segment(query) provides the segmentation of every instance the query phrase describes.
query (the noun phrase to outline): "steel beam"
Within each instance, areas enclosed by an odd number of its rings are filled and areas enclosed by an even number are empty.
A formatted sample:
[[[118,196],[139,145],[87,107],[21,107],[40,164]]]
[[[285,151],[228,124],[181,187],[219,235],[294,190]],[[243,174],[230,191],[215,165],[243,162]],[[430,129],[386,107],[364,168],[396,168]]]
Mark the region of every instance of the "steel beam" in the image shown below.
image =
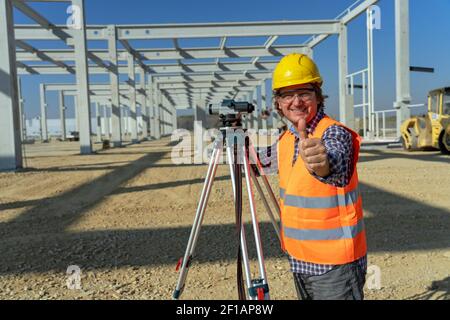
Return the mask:
[[[239,58],[264,57],[281,57],[292,52],[309,53],[310,49],[304,45],[297,45],[279,45],[266,48],[265,46],[235,46],[219,48],[212,48],[208,47],[202,48],[184,48],[180,51],[172,48],[140,49],[133,49],[133,52],[143,60],[148,60],[152,61],[159,60],[199,59]],[[17,51],[17,61],[25,62],[42,61],[75,61],[74,51],[70,49],[37,49],[33,52],[23,50]],[[108,60],[109,55],[108,50],[102,49],[94,49],[89,52],[103,60]],[[119,61],[127,61],[126,50],[122,49],[118,51],[118,57]],[[40,53],[46,56],[39,56]],[[109,31],[105,30],[105,34]]]
[[[205,93],[205,89],[210,89],[207,95],[207,99],[216,101],[220,99],[232,98],[233,93],[246,92],[255,88],[254,86],[241,86],[236,87],[204,88],[196,88],[192,89],[188,88],[168,89],[160,89],[166,96],[171,105],[185,106],[189,106],[192,104],[190,100],[197,94]],[[92,101],[98,101],[97,98],[101,96],[106,97],[111,101],[111,94],[108,85],[100,84],[90,84],[90,96]],[[72,84],[51,84],[45,83],[45,91],[63,91],[68,95],[77,95],[77,90],[76,85]],[[126,95],[130,92],[127,88],[123,87],[121,90],[122,101],[126,101],[131,106],[131,102]],[[180,102],[179,96],[184,96],[188,99]],[[162,85],[158,85],[159,88]]]
[[[146,140],[148,139],[149,117],[147,109],[147,95],[146,76],[146,72],[145,70],[142,66],[140,69],[140,82],[139,97],[139,101],[141,109],[142,127],[142,139]]]
[[[154,92],[153,88],[154,88],[153,82],[153,78],[149,75],[148,77],[148,81],[146,85],[147,87],[147,103],[149,112],[150,130],[150,137],[151,139],[155,139],[155,133],[156,135],[155,128],[156,128],[155,121],[155,111],[154,96]]]
[[[60,113],[61,133],[61,140],[64,141],[65,141],[67,137],[66,134],[66,109],[64,101],[64,93],[61,89],[58,93],[58,97]]]
[[[129,59],[129,54],[131,54],[136,61],[139,68],[143,68],[147,71],[149,69],[145,64],[144,62],[145,58],[138,52],[133,48],[131,46],[126,40],[121,40],[122,45],[123,45],[127,52],[126,52],[123,54],[121,54],[126,56],[126,60],[128,63]]]
[[[129,103],[130,117],[130,127],[131,139],[132,143],[139,143],[138,136],[137,120],[136,99],[136,89],[135,72],[135,68],[134,57],[132,53],[128,53],[128,80],[127,82],[129,86],[129,97],[130,105]]]
[[[257,62],[254,64],[250,62],[242,62],[212,63],[193,63],[180,65],[178,64],[170,64],[146,65],[152,75],[159,77],[167,76],[168,77],[179,74],[184,74],[187,78],[191,72],[191,74],[202,73],[209,73],[209,74],[222,72],[226,73],[253,72],[272,72],[278,61],[266,61],[262,62]],[[26,65],[22,63],[17,65],[21,69],[20,74],[28,74],[32,73],[39,74],[71,74],[66,68],[62,68],[58,66],[44,65]],[[90,65],[89,70],[91,74],[104,74],[108,72],[104,67],[101,67]],[[119,73],[124,74],[128,73],[128,66],[119,66]]]
[[[19,110],[20,128],[21,140],[23,141],[27,139],[26,126],[26,119],[24,111],[24,100],[22,94],[22,89],[21,78],[17,76],[18,82],[17,80],[18,96]]]
[[[114,40],[115,69],[104,64],[105,56],[111,54],[111,45],[107,51],[99,50],[85,54],[100,67],[85,65],[91,74],[115,73],[117,77],[117,88],[111,83],[112,95],[120,96],[118,73],[127,73],[135,75],[136,69],[130,70],[129,66],[119,66],[118,60],[127,59],[131,53],[138,63],[138,73],[143,68],[154,80],[158,79],[160,86],[153,89],[157,111],[168,102],[172,105],[183,103],[192,104],[193,95],[204,87],[196,81],[211,81],[205,96],[206,102],[225,97],[239,97],[239,90],[254,90],[258,82],[270,75],[277,62],[259,60],[263,56],[280,57],[290,52],[294,47],[312,55],[311,42],[306,45],[298,46],[292,45],[274,46],[278,36],[312,34],[328,35],[340,33],[343,40],[342,24],[348,23],[377,0],[367,0],[355,9],[350,10],[339,20],[226,23],[154,25],[87,26],[83,25],[85,40],[107,40],[111,42],[111,29],[114,28]],[[20,52],[21,58],[34,60],[38,58],[53,63],[57,66],[37,65],[23,65],[23,60],[17,65],[22,73],[60,74],[69,73],[72,66],[61,61],[71,61],[76,56],[69,50],[40,51],[19,40],[40,39],[63,39],[70,45],[78,43],[70,37],[76,37],[78,30],[51,24],[29,7],[22,3],[22,10],[41,25],[39,26],[17,26],[16,33],[19,45],[27,52]],[[139,39],[174,39],[176,48],[150,49],[135,49],[130,46],[128,40]],[[181,48],[176,39],[183,38],[203,38],[205,37],[216,37],[221,39],[220,47],[216,48]],[[226,47],[227,37],[239,37],[241,36],[264,36],[268,38],[264,46],[242,47]],[[202,58],[203,57],[213,57],[217,60],[213,63],[186,63],[181,60]],[[252,62],[221,62],[219,58],[232,58],[253,57]],[[159,64],[154,60],[173,59],[180,60],[176,64]],[[117,39],[126,47],[118,54],[116,44]],[[236,85],[230,87],[220,81],[237,81]],[[82,0],[74,0],[72,4],[79,3],[83,4]],[[239,83],[238,80],[248,80],[247,84]],[[184,100],[176,98],[181,94],[185,96]],[[145,98],[141,98],[140,105],[145,104]],[[133,96],[129,99],[133,110]],[[144,64],[144,60],[150,60],[152,63]],[[339,48],[341,61],[343,51]],[[347,99],[340,96],[342,109],[342,101]],[[142,107],[143,119],[146,110]],[[118,98],[117,105],[121,105]],[[134,87],[134,97],[136,92]],[[136,114],[134,109],[134,119]]]
[[[179,89],[204,89],[211,88],[215,89],[224,88],[231,88],[236,84],[236,80],[213,80],[209,81],[184,82],[164,83],[160,83],[159,88],[164,90]],[[241,83],[245,87],[253,87],[259,84],[261,80],[259,79],[257,80],[242,80]],[[242,77],[241,79],[246,79]]]
[[[44,61],[52,63],[59,67],[68,70],[66,71],[72,74],[76,74],[74,68],[69,66],[61,61],[58,61],[49,56],[45,51],[40,50],[34,47],[23,41],[18,40],[17,42],[16,40],[16,46],[28,52],[29,54],[38,59],[38,61]],[[75,60],[75,56],[73,53],[73,59],[71,60]],[[18,59],[19,62],[22,59]]]
[[[202,90],[204,93],[206,89],[211,89],[212,92],[220,92],[228,90],[236,86],[236,81],[230,81],[206,81],[196,82],[191,84],[187,82],[176,82],[172,84],[166,83],[159,83],[158,89],[169,91],[178,91],[183,92],[187,90],[194,92]],[[70,90],[74,90],[75,84],[65,83],[45,83],[47,91],[57,91],[61,90],[65,91]],[[246,88],[246,91],[260,84],[261,80],[243,80],[238,83],[239,88]],[[90,83],[91,92],[104,91],[111,91],[111,86],[108,84],[94,83]],[[120,93],[129,92],[129,84],[120,84]],[[141,89],[138,90],[142,92]]]
[[[75,35],[77,34],[77,30],[78,26],[72,27],[74,29],[68,29],[67,26],[63,27],[55,25],[51,23],[45,18],[33,9],[26,4],[24,0],[12,0],[16,8],[17,8],[30,18],[37,22],[40,26],[49,31],[58,39],[62,40],[69,46],[75,47],[76,43]],[[100,58],[89,52],[87,52],[87,55],[91,61],[95,62],[99,67],[107,68],[107,67]],[[25,43],[22,42],[22,47],[26,50],[33,50],[34,48]],[[78,5],[79,10],[81,18],[84,22],[84,11],[80,12],[85,9]],[[48,61],[48,57],[43,56],[42,57],[42,52],[36,51],[37,55],[41,55],[41,58]],[[17,38],[17,44],[21,45],[20,38]],[[62,67],[66,68],[63,63],[55,62],[59,65],[63,65]],[[85,36],[86,34],[86,26],[83,26]],[[68,72],[73,73],[73,71],[69,67]],[[72,5],[76,5],[73,1]],[[94,31],[94,35],[95,33],[98,31]]]
[[[122,146],[122,127],[120,108],[119,80],[118,58],[117,49],[117,34],[116,29],[114,25],[109,25],[106,30],[106,34],[108,42],[109,60],[110,65],[109,66],[110,88],[111,92],[111,138],[113,147],[118,147]]]
[[[22,157],[21,140],[19,106],[18,91],[18,83],[16,67],[15,44],[14,32],[13,9],[9,0],[1,0],[0,3],[0,100],[0,170],[15,170],[22,167]]]
[[[91,134],[91,117],[90,106],[89,85],[86,38],[85,23],[84,0],[72,0],[72,4],[79,8],[80,29],[72,29],[76,55],[76,75],[78,90],[77,108],[79,124],[80,150],[80,154],[91,154],[93,150],[90,134]]]
[[[73,94],[67,93],[68,95],[72,95],[73,97],[74,104],[74,108],[75,126],[75,131],[79,131],[80,126],[79,125],[79,121],[78,104],[78,93],[76,90]]]
[[[102,128],[101,124],[100,103],[98,102],[94,102],[96,114],[97,126],[96,134],[97,138],[97,142],[100,143],[102,142]]]
[[[236,75],[243,75],[247,80],[257,79],[257,77],[269,77],[273,70],[252,70],[250,69],[244,74],[243,70],[231,71],[214,71],[216,72],[206,71],[202,72],[198,71],[194,72],[151,74],[154,77],[160,79],[162,83],[183,82],[187,81],[186,78],[190,81],[202,81],[225,80],[235,80]],[[51,75],[64,74],[70,74],[63,69],[53,66],[37,65],[29,66],[31,65],[18,64],[18,74],[22,75],[33,74]],[[108,74],[108,72],[103,68],[92,66],[88,69],[90,74],[100,74],[98,75]],[[120,73],[126,74],[128,71],[127,67],[121,66],[119,69]]]
[[[365,12],[369,7],[377,3],[380,0],[366,0],[360,4],[355,8],[349,11],[340,17],[338,17],[343,24],[346,25],[351,21],[361,14]],[[309,46],[307,47],[313,48],[326,39],[331,35],[329,34],[320,34],[322,35],[317,35],[312,37],[311,39],[304,43],[304,45]]]
[[[104,103],[103,108],[103,115],[105,126],[105,135],[107,140],[110,140],[110,133],[111,135],[110,126],[110,120],[109,113],[108,109],[109,109],[108,105],[106,102],[102,102]]]
[[[157,82],[153,80],[153,100],[154,118],[155,138],[157,140],[161,138],[160,115],[160,93],[158,89],[157,88]]]
[[[339,26],[336,20],[318,20],[314,21],[281,21],[259,22],[236,22],[214,23],[181,24],[141,25],[118,25],[118,40],[141,40],[164,39],[173,39],[175,34],[179,38],[247,37],[266,36],[301,35],[326,34],[337,34]],[[55,32],[67,34],[70,38],[74,30],[69,29],[63,25],[58,25],[43,29],[35,26],[19,25],[16,28],[16,38],[22,40],[22,39],[37,40],[57,40],[61,37]],[[104,32],[105,26],[90,26],[87,30],[87,40],[105,40]]]
[[[194,38],[227,37],[243,37],[287,35],[335,34],[338,33],[338,28],[337,21],[333,20],[323,20],[321,21],[284,21],[262,22],[237,22],[215,23],[179,24],[138,26],[134,25],[123,25],[119,26],[119,39],[128,40],[172,39],[174,34],[179,38]]]
[[[411,101],[410,90],[410,73],[409,66],[410,68],[409,37],[409,0],[395,0],[395,26],[396,56],[396,101],[393,106],[397,109],[397,137],[401,138],[400,127],[403,121],[404,121],[410,117],[410,111],[408,107]]]
[[[260,89],[261,97],[261,109],[267,112],[268,106],[267,100],[266,81],[264,78],[261,82],[261,91]],[[268,119],[266,118],[262,119],[262,129],[268,129]]]
[[[177,110],[175,106],[173,106],[172,115],[171,120],[172,118],[172,132],[176,130],[177,130]]]
[[[376,4],[379,0],[365,0],[355,8],[351,10],[341,18],[341,22],[346,25],[354,19],[356,18],[363,13],[371,6]]]
[[[259,111],[260,107],[258,104],[258,97],[257,88],[254,88],[251,92],[251,100],[248,102],[251,102],[255,107],[255,109],[253,113],[252,112],[253,127],[255,130],[259,130]]]
[[[340,33],[338,39],[338,63],[339,85],[339,101],[340,121],[344,124],[350,128],[354,129],[354,113],[353,100],[351,96],[347,94],[347,80],[346,80],[348,72],[348,47],[347,28],[345,24],[341,24],[341,28]]]
[[[41,131],[40,129],[41,137],[41,141],[43,142],[47,142],[49,141],[48,137],[47,116],[47,109],[48,107],[46,99],[46,93],[45,84],[40,83],[40,117]]]
[[[10,0],[14,2],[14,6],[27,16],[38,23],[44,30],[51,34],[54,40],[60,40],[67,41],[72,36],[66,26],[62,27],[61,26],[57,26],[51,23],[44,17],[37,12],[26,4],[24,0]],[[18,35],[17,34],[16,39],[19,40],[27,40]],[[33,30],[39,30],[39,27],[33,26]],[[29,37],[28,40],[32,40],[32,37]]]

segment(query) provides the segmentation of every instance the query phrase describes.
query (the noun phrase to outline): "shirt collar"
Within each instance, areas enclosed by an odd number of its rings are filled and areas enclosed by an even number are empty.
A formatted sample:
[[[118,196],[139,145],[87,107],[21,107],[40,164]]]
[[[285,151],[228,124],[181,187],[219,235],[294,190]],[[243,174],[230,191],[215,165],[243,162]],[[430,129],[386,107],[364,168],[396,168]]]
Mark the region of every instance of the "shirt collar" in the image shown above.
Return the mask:
[[[324,113],[323,108],[320,108],[320,110],[318,110],[314,118],[307,123],[306,130],[309,135],[314,133],[314,131],[316,128],[321,119],[323,118],[325,114]],[[297,138],[299,138],[299,134],[296,127],[293,125],[292,124],[289,128],[289,131]]]

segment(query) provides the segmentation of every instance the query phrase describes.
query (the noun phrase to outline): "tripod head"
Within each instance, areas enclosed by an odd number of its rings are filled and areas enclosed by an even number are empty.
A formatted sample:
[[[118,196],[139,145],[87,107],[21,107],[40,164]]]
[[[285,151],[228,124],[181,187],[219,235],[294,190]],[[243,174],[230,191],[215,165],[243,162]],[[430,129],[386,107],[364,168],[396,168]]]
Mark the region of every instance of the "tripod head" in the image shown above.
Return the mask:
[[[221,104],[209,104],[209,115],[218,115],[221,122],[224,127],[231,127],[233,128],[242,126],[241,120],[243,115],[252,113],[255,109],[254,105],[248,102],[244,101],[238,102],[231,99],[224,99]]]

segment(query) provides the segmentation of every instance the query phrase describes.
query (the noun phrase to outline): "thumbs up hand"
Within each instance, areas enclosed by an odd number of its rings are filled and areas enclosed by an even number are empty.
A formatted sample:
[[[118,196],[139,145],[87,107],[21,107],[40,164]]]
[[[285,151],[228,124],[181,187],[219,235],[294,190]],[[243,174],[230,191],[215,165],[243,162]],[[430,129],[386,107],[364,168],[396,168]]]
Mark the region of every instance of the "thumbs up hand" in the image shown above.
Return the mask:
[[[297,129],[299,133],[300,137],[300,138],[302,141],[307,139],[308,137],[308,135],[306,129],[306,119],[304,118],[300,118],[297,124]]]
[[[299,153],[307,169],[311,174],[314,173],[322,177],[326,177],[330,174],[329,163],[327,152],[322,140],[318,138],[309,138],[306,129],[306,120],[302,117],[297,124],[297,129],[299,133],[300,137],[299,148]]]

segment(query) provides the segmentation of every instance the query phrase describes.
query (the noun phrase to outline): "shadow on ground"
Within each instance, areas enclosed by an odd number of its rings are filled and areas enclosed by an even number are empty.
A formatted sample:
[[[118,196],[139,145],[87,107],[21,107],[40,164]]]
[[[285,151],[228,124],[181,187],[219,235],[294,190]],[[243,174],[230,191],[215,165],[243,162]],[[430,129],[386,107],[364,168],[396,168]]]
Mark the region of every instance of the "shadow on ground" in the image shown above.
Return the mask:
[[[433,281],[429,287],[428,286],[428,290],[422,293],[405,298],[408,300],[428,300],[432,299],[441,300],[450,300],[450,277],[448,277],[442,280],[434,281]]]
[[[110,172],[75,189],[54,197],[45,199],[2,204],[2,209],[15,208],[25,205],[34,205],[12,221],[0,224],[0,251],[2,255],[0,262],[0,274],[22,274],[32,272],[65,271],[69,265],[76,264],[82,268],[95,269],[110,269],[114,267],[164,265],[175,265],[179,257],[184,254],[191,227],[156,227],[152,229],[133,229],[75,232],[68,232],[67,228],[83,216],[84,212],[101,201],[110,194],[158,189],[164,188],[170,193],[169,187],[202,183],[202,179],[177,180],[133,188],[123,188],[122,185],[153,165],[167,154],[163,152],[150,152],[139,159],[115,168]],[[365,220],[368,237],[369,252],[424,250],[450,248],[450,239],[448,235],[450,228],[450,211],[419,202],[361,183],[364,209],[371,212],[374,216]],[[234,260],[236,256],[236,228],[232,223],[223,225],[204,225],[201,230],[195,261],[200,263],[222,260]],[[261,223],[260,227],[263,240],[264,254],[265,258],[283,257],[271,223]],[[249,248],[254,248],[251,242],[253,237],[249,234]],[[254,250],[250,250],[251,257],[255,257]],[[195,212],[182,212],[194,216]],[[225,176],[221,180],[230,179]],[[417,241],[419,233],[421,241]],[[247,231],[252,229],[248,226]]]
[[[359,163],[366,162],[389,159],[409,159],[414,160],[436,162],[440,162],[450,164],[450,156],[441,154],[439,151],[435,151],[407,152],[397,152],[381,149],[363,149],[359,158]]]

